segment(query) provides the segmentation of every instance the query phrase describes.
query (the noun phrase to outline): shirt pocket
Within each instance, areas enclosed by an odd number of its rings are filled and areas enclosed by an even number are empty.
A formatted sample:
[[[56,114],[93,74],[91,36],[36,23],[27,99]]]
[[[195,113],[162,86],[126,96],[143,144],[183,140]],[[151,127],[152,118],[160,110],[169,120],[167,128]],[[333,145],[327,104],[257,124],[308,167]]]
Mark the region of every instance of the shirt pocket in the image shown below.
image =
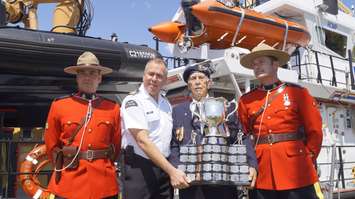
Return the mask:
[[[67,139],[71,137],[76,131],[81,130],[79,129],[78,129],[80,124],[80,120],[77,118],[72,118],[68,117],[70,118],[63,118],[61,123],[62,125],[62,130],[63,132],[62,137],[63,139]]]
[[[283,105],[285,104],[280,104],[280,106],[276,108],[275,109],[274,114],[275,112],[275,117],[286,123],[291,123],[298,119],[298,107],[296,103],[291,101],[291,104],[287,106]]]
[[[147,121],[149,130],[153,131],[154,130],[158,128],[159,127],[160,117],[156,112],[151,112],[148,114],[146,114]]]
[[[291,144],[290,142],[290,146],[289,144],[286,149],[286,153],[288,157],[295,157],[306,156],[307,152],[307,151],[304,145],[302,144],[295,144],[297,143]]]
[[[107,144],[111,141],[112,133],[114,130],[114,126],[113,119],[108,117],[109,118],[98,118],[93,130],[93,132],[101,142],[103,142]]]

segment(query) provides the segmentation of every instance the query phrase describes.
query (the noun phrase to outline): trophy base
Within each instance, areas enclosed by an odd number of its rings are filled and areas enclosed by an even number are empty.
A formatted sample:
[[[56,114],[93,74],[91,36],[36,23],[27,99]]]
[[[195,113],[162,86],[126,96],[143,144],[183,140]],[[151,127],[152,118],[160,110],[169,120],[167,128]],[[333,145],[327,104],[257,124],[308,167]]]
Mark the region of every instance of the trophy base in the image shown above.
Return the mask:
[[[250,184],[249,179],[249,167],[247,163],[246,146],[244,145],[232,145],[228,144],[226,138],[222,137],[205,137],[206,142],[200,145],[187,145],[180,147],[180,160],[181,164],[177,168],[184,171],[191,181],[191,185],[233,185],[237,186]]]

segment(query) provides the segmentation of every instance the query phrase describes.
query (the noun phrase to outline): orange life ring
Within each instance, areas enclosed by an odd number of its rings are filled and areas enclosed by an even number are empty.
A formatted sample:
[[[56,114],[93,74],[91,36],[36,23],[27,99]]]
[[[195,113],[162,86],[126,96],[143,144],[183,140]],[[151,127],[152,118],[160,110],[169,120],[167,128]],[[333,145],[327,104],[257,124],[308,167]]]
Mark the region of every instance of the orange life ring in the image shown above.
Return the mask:
[[[46,146],[44,145],[40,145],[31,150],[28,154],[25,159],[21,164],[20,168],[20,172],[26,174],[19,175],[19,179],[23,189],[26,194],[31,197],[35,199],[48,199],[54,196],[51,192],[48,191],[45,187],[41,185],[37,177],[39,172],[45,165],[49,163],[49,159],[44,159],[46,155]],[[42,160],[41,162],[39,161]]]

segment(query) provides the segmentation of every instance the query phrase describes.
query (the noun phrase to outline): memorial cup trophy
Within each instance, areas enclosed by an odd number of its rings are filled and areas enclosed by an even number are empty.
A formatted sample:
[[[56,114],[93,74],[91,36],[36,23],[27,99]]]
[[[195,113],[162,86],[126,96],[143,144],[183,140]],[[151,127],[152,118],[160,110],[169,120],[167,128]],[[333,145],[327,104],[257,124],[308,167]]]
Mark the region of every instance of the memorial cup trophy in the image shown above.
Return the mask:
[[[246,147],[241,142],[243,132],[232,132],[237,133],[238,137],[235,143],[228,143],[227,140],[230,135],[228,127],[226,123],[230,118],[230,116],[236,112],[237,108],[236,105],[231,112],[227,112],[230,107],[235,101],[229,102],[225,99],[221,97],[217,98],[209,97],[199,102],[192,102],[190,105],[190,109],[193,115],[197,116],[200,122],[200,133],[204,135],[205,140],[198,144],[193,144],[182,146],[180,148],[180,162],[179,169],[184,171],[192,182],[190,184],[195,184],[199,185],[203,184],[224,185],[248,185],[248,177],[249,171],[247,162]]]
[[[201,133],[205,135],[206,137],[210,136],[217,137],[229,137],[229,132],[228,128],[225,124],[226,121],[228,121],[229,117],[235,113],[237,109],[236,102],[234,101],[228,102],[225,98],[219,97],[217,98],[209,97],[199,102],[191,102],[190,107],[191,112],[199,118],[200,122],[208,127],[207,132],[204,132],[203,126],[201,129]],[[235,108],[226,116],[226,110],[233,104],[235,104]],[[198,108],[192,109],[197,106]],[[199,109],[199,112],[195,111]]]

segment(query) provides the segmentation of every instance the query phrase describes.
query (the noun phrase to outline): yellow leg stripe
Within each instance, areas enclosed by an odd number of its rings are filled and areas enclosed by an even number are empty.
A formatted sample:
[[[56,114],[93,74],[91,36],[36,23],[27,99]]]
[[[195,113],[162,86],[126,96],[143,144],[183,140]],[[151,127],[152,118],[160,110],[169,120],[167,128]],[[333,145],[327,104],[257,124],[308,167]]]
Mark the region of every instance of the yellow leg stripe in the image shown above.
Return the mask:
[[[322,194],[321,188],[319,182],[316,182],[314,185],[314,187],[316,194],[319,199],[324,199],[323,192]]]
[[[49,199],[55,199],[55,195],[51,193],[49,197]]]

